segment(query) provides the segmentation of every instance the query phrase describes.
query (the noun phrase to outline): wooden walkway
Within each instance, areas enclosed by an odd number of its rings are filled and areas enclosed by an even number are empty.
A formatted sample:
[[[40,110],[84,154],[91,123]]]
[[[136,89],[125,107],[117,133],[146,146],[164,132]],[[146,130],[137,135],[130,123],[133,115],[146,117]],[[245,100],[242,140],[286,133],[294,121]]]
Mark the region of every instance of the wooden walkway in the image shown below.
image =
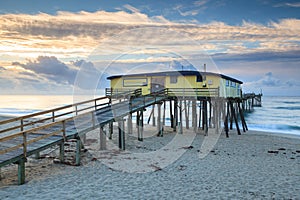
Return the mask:
[[[27,157],[38,153],[55,145],[60,145],[60,160],[64,161],[64,142],[70,139],[77,139],[76,163],[80,164],[80,151],[81,145],[80,136],[84,136],[88,132],[92,130],[103,126],[108,123],[117,121],[130,114],[144,109],[149,106],[160,102],[168,98],[164,93],[164,91],[150,94],[151,95],[141,96],[141,90],[136,90],[123,93],[119,93],[118,97],[108,96],[74,104],[58,108],[29,115],[6,120],[0,122],[0,167],[13,163],[18,165],[18,183],[22,185],[25,181],[25,164]]]

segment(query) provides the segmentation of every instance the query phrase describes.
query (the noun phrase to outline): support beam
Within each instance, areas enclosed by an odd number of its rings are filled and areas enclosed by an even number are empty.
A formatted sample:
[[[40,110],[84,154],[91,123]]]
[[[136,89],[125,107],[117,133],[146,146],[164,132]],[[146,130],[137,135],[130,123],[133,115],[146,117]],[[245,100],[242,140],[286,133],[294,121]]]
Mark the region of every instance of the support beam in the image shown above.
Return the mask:
[[[175,133],[177,128],[178,122],[178,100],[176,99],[174,99],[174,111],[173,126],[173,130]]]
[[[233,104],[233,103],[234,102],[230,101],[231,113],[233,116],[236,126],[238,134],[239,135],[241,135],[241,132],[240,131],[238,122],[235,110]]]
[[[166,101],[164,101],[163,104],[163,115],[162,119],[163,117],[162,122],[163,120],[162,125],[162,131],[164,128],[165,124],[166,110]]]
[[[100,126],[100,134],[99,132],[100,140],[100,150],[106,150],[106,138],[103,128],[103,126]]]
[[[203,105],[201,100],[200,102],[199,100],[199,122],[198,127],[200,131],[202,119],[203,118],[202,113],[203,106],[201,105]]]
[[[230,130],[234,129],[233,128],[233,118],[234,114],[231,108],[231,105],[232,103],[230,99],[229,102],[228,101],[230,108],[229,114],[230,118]]]
[[[212,105],[212,101],[210,100],[208,101],[209,105],[209,117],[208,121],[209,119],[208,125],[211,129],[212,127],[212,108],[213,110]]]
[[[157,122],[157,128],[158,134],[157,135],[162,137],[163,135],[162,127],[161,118],[161,104],[159,104],[161,103],[157,104],[158,111]]]
[[[170,118],[171,128],[174,128],[174,121],[173,110],[172,106],[172,102],[171,98],[169,102],[170,114]]]
[[[245,133],[247,129],[248,131],[248,128],[244,117],[244,113],[240,105],[240,102],[238,102],[238,107],[241,120],[243,128],[243,130]]]
[[[153,108],[152,119],[152,125],[155,126],[156,126],[155,120],[156,122],[155,117],[155,105],[154,103],[152,110]]]
[[[204,100],[203,103],[203,126],[204,134],[207,135],[208,133],[208,111],[207,104],[207,100]]]
[[[109,139],[111,140],[112,139],[113,131],[113,121],[112,121],[110,122],[109,123]]]
[[[185,99],[184,98],[184,103],[185,117],[186,125],[186,129],[189,129],[189,107],[187,103],[187,101],[190,101]]]
[[[182,108],[182,100],[180,98],[179,102],[180,101],[179,109],[180,107],[179,114],[180,119],[179,132],[181,134],[183,134],[183,123]]]
[[[59,158],[61,163],[64,163],[64,151],[65,153],[64,148],[64,142],[60,143],[59,147],[60,145],[60,149]]]
[[[229,103],[227,100],[227,103],[226,103],[224,111],[226,111],[224,113],[225,117],[224,122],[224,127],[227,139],[229,136],[229,129],[228,125],[229,111]]]
[[[21,185],[25,183],[25,163],[26,159],[24,158],[22,158],[22,159],[18,161],[18,185]]]
[[[192,126],[194,130],[195,133],[197,130],[197,110],[196,103],[196,99],[193,99],[192,102]]]
[[[76,154],[75,161],[75,165],[78,166],[80,165],[81,151],[81,146],[82,146],[80,138],[77,138],[76,141]]]
[[[137,130],[138,134],[138,141],[143,141],[143,111],[141,110],[142,111],[137,111],[138,123],[138,128],[137,126],[138,132]]]
[[[133,130],[132,119],[132,113],[130,113],[128,114],[127,125],[127,130],[128,134],[133,134]]]
[[[124,124],[124,119],[120,119],[118,122],[119,138],[119,147],[121,150],[125,150],[125,132],[124,127],[125,129]]]

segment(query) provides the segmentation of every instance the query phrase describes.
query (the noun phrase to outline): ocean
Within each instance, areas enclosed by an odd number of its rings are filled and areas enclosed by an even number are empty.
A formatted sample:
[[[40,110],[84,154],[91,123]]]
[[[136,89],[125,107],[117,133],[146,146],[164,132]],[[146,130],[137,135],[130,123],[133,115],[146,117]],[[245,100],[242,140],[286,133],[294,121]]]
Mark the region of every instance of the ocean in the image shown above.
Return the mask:
[[[293,134],[300,135],[300,97],[274,97],[262,96],[262,107],[255,107],[253,112],[247,113],[245,117],[249,130],[256,130],[274,133]],[[8,118],[20,116],[61,106],[71,104],[76,100],[78,103],[78,97],[75,98],[71,95],[59,95],[55,96],[39,95],[0,95],[0,121]],[[166,118],[166,124],[169,124],[169,118]],[[148,116],[145,116],[144,120],[148,120]],[[148,108],[146,114],[150,113]],[[82,101],[86,98],[82,97]]]

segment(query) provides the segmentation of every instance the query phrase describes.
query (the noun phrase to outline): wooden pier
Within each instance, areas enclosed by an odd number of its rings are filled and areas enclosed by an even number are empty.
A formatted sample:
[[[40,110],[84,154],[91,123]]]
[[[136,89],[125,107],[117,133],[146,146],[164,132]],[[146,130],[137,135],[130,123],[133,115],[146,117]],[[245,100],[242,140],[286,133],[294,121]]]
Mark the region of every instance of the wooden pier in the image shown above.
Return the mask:
[[[244,132],[248,130],[246,122],[244,118],[243,112],[245,101],[248,101],[248,97],[238,98],[229,98],[219,97],[219,88],[207,88],[203,89],[195,88],[186,89],[174,88],[167,88],[147,95],[142,95],[141,89],[129,91],[118,91],[110,89],[106,89],[106,96],[74,104],[32,114],[1,121],[0,122],[0,168],[9,164],[18,164],[18,184],[25,184],[25,163],[28,157],[36,154],[48,148],[58,145],[60,148],[60,161],[64,164],[64,143],[71,139],[75,140],[77,145],[76,150],[76,165],[80,165],[80,155],[81,149],[84,144],[84,137],[90,130],[99,129],[100,141],[100,149],[104,150],[106,147],[106,137],[111,140],[113,132],[113,123],[118,123],[118,128],[119,148],[125,150],[126,146],[125,139],[125,132],[131,133],[133,129],[132,116],[135,112],[138,137],[138,141],[143,141],[144,117],[144,112],[146,108],[152,108],[148,123],[152,120],[152,124],[157,127],[157,135],[162,137],[165,124],[166,112],[167,104],[169,108],[169,116],[173,130],[183,135],[182,129],[184,125],[187,129],[192,128],[196,132],[202,132],[208,135],[208,129],[213,127],[216,131],[223,130],[228,138],[228,130],[233,128],[234,123],[238,134],[241,134],[238,118],[240,119],[242,125],[241,127]],[[107,125],[110,131],[104,131],[103,127]],[[190,127],[190,116],[192,116],[191,123]]]

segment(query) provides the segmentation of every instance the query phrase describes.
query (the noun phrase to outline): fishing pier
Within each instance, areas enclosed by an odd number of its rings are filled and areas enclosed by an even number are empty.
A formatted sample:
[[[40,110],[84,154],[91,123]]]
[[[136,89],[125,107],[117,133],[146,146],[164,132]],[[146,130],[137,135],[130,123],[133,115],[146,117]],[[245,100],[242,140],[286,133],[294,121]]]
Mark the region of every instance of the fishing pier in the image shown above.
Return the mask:
[[[62,164],[65,160],[65,143],[70,140],[76,141],[75,165],[80,165],[80,155],[85,143],[85,136],[92,130],[99,129],[99,150],[104,150],[106,147],[106,140],[112,139],[113,129],[113,125],[118,127],[118,141],[120,150],[125,150],[126,146],[125,134],[131,133],[134,127],[137,129],[138,137],[138,141],[143,141],[143,132],[145,120],[148,124],[152,119],[152,125],[157,127],[157,136],[163,137],[164,126],[166,126],[166,118],[169,117],[173,131],[179,134],[183,134],[183,126],[188,129],[192,128],[197,133],[207,135],[208,129],[212,129],[224,132],[229,138],[229,129],[233,129],[234,124],[238,135],[248,130],[246,122],[244,118],[245,101],[248,101],[250,97],[240,95],[239,86],[234,89],[236,93],[226,96],[220,87],[206,87],[203,80],[198,77],[200,74],[196,73],[195,81],[201,82],[202,87],[186,87],[182,88],[178,87],[166,87],[166,79],[164,84],[161,79],[157,78],[149,84],[148,80],[138,78],[138,81],[142,81],[143,87],[131,88],[117,88],[113,85],[105,91],[106,95],[102,97],[32,114],[5,120],[0,122],[0,168],[10,164],[18,164],[18,184],[25,184],[25,164],[28,157],[35,155],[39,155],[40,152],[54,146],[59,146],[59,159]],[[123,77],[122,82],[131,85],[141,84],[131,77],[128,80]],[[219,76],[227,84],[226,79],[240,84],[241,82],[226,76]],[[145,114],[146,109],[151,109],[151,113],[147,121]],[[151,85],[151,91],[144,90],[147,85]],[[214,74],[206,74],[206,79],[210,80],[208,76]],[[133,116],[135,116],[136,121],[134,126]],[[194,76],[188,72],[186,76]],[[180,77],[177,76],[177,81],[180,82]]]

